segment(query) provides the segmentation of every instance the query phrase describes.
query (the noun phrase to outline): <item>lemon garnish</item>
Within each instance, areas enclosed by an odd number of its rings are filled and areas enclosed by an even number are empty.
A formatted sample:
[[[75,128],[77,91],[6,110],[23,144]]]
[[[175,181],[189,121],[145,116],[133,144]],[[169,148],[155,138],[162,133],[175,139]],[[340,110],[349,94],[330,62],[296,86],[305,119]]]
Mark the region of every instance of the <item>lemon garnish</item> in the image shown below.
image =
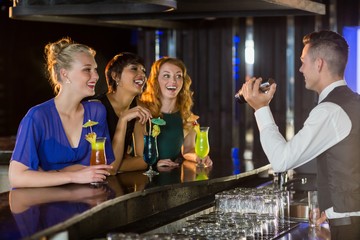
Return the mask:
[[[154,125],[152,131],[152,135],[153,137],[157,137],[160,133],[160,127],[158,125]]]
[[[92,133],[89,133],[85,135],[85,139],[92,144],[94,144],[96,142],[96,138],[97,136],[95,132],[90,132]]]

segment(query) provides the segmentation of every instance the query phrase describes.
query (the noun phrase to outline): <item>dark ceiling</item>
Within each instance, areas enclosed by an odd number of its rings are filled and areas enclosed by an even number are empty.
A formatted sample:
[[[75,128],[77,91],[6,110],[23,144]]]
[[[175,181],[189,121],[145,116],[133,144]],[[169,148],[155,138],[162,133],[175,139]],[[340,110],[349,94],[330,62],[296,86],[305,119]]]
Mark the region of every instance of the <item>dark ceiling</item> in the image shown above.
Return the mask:
[[[114,26],[131,26],[177,28],[186,25],[189,19],[207,19],[237,17],[256,16],[274,16],[297,15],[324,15],[326,10],[323,3],[307,0],[16,0],[11,8],[9,14],[10,18],[25,20],[84,24],[91,25]]]

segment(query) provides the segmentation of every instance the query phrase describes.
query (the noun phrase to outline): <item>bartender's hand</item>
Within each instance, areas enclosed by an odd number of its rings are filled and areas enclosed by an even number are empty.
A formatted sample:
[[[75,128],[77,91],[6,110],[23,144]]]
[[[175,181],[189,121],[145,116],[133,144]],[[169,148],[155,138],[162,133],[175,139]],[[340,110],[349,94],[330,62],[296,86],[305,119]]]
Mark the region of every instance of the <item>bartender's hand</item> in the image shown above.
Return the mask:
[[[247,102],[255,111],[262,107],[269,105],[270,102],[276,90],[276,83],[275,83],[271,85],[269,90],[265,93],[259,91],[259,88],[262,81],[262,78],[258,78],[252,77],[254,78],[250,78],[243,84],[242,89],[243,96]]]
[[[322,211],[321,216],[320,218],[316,220],[316,225],[319,226],[325,222],[326,222],[327,218],[326,214],[327,213],[323,212]]]

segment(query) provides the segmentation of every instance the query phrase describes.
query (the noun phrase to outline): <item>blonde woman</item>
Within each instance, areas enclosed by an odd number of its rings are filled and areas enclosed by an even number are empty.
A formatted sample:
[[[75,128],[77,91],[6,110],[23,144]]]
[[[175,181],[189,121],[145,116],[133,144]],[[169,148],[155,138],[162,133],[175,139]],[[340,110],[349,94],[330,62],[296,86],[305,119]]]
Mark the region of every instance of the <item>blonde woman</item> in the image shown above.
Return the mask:
[[[98,136],[107,137],[108,141],[106,150],[107,158],[109,164],[114,161],[106,119],[106,111],[101,102],[87,101],[82,102],[83,98],[95,95],[95,86],[98,80],[97,65],[94,58],[96,51],[85,45],[76,43],[67,37],[56,42],[47,44],[45,48],[47,67],[50,77],[50,81],[54,88],[56,97],[31,108],[22,120],[19,127],[15,146],[9,167],[9,179],[11,187],[15,188],[26,187],[40,187],[53,186],[71,183],[87,183],[104,181],[112,166],[104,165],[90,166],[91,145],[85,138],[86,134],[93,130]],[[90,129],[82,126],[89,120],[99,123]]]

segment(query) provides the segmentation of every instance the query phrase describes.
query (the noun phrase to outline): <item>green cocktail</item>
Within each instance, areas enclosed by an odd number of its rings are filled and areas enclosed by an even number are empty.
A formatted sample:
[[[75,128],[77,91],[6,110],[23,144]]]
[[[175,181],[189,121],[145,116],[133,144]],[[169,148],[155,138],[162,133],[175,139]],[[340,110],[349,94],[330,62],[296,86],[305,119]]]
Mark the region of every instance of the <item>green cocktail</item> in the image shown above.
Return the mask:
[[[199,167],[206,167],[204,163],[203,164],[203,160],[209,153],[210,149],[208,135],[209,127],[200,127],[200,131],[198,131],[196,137],[195,152],[197,156],[201,159],[201,162],[199,163],[198,164]]]

